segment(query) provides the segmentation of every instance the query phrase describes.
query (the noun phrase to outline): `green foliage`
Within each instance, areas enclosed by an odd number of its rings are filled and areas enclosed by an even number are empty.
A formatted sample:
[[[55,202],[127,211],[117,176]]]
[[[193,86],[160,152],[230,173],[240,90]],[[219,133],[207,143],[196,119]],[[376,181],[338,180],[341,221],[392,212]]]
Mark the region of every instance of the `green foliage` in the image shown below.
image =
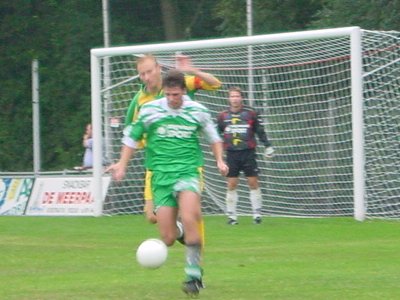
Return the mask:
[[[325,1],[323,8],[315,16],[315,20],[310,23],[310,28],[318,28],[354,26],[359,26],[364,29],[377,30],[398,30],[400,27],[400,20],[399,16],[400,6],[400,1],[396,0],[336,0],[334,1]]]
[[[399,299],[398,281],[400,236],[400,222],[375,220],[361,223],[349,218],[312,219],[264,218],[262,225],[253,225],[250,217],[240,217],[238,226],[227,226],[224,217],[206,217],[206,242],[204,255],[205,287],[199,299],[221,300],[272,299]],[[179,289],[184,276],[184,247],[178,243],[169,249],[169,256],[165,265],[155,270],[147,270],[139,267],[135,260],[135,248],[146,238],[158,236],[157,227],[146,223],[143,216],[130,216],[92,218],[88,217],[0,217],[1,236],[0,251],[2,255],[0,262],[0,298],[12,300],[37,299],[189,299]]]
[[[275,0],[266,1],[262,0],[253,0],[253,34],[262,34],[302,30],[306,28],[312,17],[321,7],[321,1],[311,0],[285,0],[287,1]],[[246,10],[246,1],[238,0],[223,0],[218,2],[215,12],[215,17],[222,20],[218,28],[224,35],[229,36],[247,35]]]
[[[42,150],[42,170],[58,170],[71,167],[81,163],[82,146],[81,139],[85,124],[90,120],[90,49],[103,46],[103,29],[102,2],[97,0],[75,0],[65,1],[57,0],[33,1],[16,0],[0,2],[0,102],[0,147],[0,171],[31,171],[33,166],[32,141],[31,64],[33,59],[39,59],[40,73],[41,132]],[[367,29],[395,30],[400,28],[400,19],[397,14],[400,9],[400,1],[384,1],[380,0],[354,1],[337,0],[333,1],[313,0],[253,0],[253,34],[260,34],[303,30],[309,28],[341,27],[351,25],[358,25]],[[246,0],[169,0],[176,2],[179,11],[175,19],[179,19],[183,36],[187,39],[201,39],[213,37],[246,35]],[[164,42],[163,12],[159,1],[148,1],[114,0],[109,2],[111,44],[117,45]]]
[[[6,136],[1,136],[7,146],[0,160],[0,169],[4,171],[26,171],[32,169],[32,124],[31,83],[31,61],[36,57],[39,61],[42,150],[42,170],[62,169],[81,163],[81,158],[75,154],[81,152],[81,138],[85,123],[90,119],[90,91],[89,52],[93,45],[101,45],[101,31],[94,31],[89,28],[102,28],[101,6],[84,4],[79,1],[70,1],[66,3],[58,1],[33,2],[15,1],[6,4],[2,3],[1,11],[5,15],[1,22],[2,38],[10,43],[7,48],[1,49],[0,57],[3,67],[0,79],[7,79],[7,87],[0,101],[5,109],[0,112],[2,119],[8,128]]]

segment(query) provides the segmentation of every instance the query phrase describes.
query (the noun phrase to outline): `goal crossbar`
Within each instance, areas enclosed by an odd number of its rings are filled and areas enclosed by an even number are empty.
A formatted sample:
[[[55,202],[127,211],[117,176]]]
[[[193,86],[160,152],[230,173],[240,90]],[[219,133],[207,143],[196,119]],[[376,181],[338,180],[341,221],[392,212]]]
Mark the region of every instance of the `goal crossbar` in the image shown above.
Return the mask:
[[[100,48],[91,49],[91,55],[99,58],[107,56],[136,54],[149,53],[154,53],[168,49],[172,51],[182,51],[194,49],[217,48],[235,46],[242,46],[253,45],[276,42],[284,42],[296,40],[326,38],[343,36],[347,36],[360,31],[360,27],[342,27],[344,28],[329,29],[302,31],[304,32],[293,32],[273,34],[259,35],[239,37],[214,39],[191,41],[166,43],[142,45]]]

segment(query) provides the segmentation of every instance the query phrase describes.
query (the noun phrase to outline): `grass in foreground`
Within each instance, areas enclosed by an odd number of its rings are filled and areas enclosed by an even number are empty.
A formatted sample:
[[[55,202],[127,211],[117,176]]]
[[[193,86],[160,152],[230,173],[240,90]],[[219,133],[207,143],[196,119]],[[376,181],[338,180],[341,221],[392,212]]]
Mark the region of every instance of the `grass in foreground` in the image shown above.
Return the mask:
[[[262,225],[253,225],[250,218],[240,218],[240,226],[226,226],[224,217],[206,217],[206,245],[204,263],[206,289],[202,290],[200,298],[209,300],[276,299],[400,299],[400,290],[398,286],[400,279],[400,222],[376,220],[361,223],[348,218],[304,219],[282,218],[265,218]],[[188,299],[179,289],[183,279],[184,247],[177,243],[170,249],[167,263],[158,270],[143,269],[135,261],[135,249],[143,239],[158,236],[156,227],[145,222],[143,216],[95,217],[0,217],[0,299],[169,299]]]

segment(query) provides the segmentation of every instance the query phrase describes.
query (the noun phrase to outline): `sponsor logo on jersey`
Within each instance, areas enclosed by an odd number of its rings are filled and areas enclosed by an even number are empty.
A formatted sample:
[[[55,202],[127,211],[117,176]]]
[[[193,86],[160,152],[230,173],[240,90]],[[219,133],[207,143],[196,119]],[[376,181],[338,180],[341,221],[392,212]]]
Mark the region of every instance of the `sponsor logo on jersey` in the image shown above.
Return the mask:
[[[249,124],[239,124],[237,125],[230,125],[225,128],[225,133],[233,134],[237,133],[238,134],[245,134],[247,131],[249,127]]]
[[[158,128],[157,131],[157,135],[164,138],[187,138],[191,137],[196,130],[196,126],[189,126],[181,125],[167,124],[169,125],[164,125]]]

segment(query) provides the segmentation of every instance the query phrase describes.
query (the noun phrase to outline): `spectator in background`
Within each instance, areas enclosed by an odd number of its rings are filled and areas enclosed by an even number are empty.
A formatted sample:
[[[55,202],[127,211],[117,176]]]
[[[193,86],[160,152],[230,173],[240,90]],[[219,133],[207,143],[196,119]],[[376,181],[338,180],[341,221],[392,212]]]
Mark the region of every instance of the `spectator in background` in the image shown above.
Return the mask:
[[[92,127],[91,123],[90,123],[86,125],[85,132],[82,139],[82,143],[85,150],[83,157],[83,162],[81,166],[74,167],[74,169],[80,171],[89,169],[93,167],[93,153],[92,149],[93,145],[92,131]]]
[[[90,123],[86,125],[86,129],[84,134],[83,137],[83,145],[85,149],[83,160],[83,167],[84,169],[88,169],[93,167],[93,154],[92,149],[93,145],[92,130],[92,126]]]

